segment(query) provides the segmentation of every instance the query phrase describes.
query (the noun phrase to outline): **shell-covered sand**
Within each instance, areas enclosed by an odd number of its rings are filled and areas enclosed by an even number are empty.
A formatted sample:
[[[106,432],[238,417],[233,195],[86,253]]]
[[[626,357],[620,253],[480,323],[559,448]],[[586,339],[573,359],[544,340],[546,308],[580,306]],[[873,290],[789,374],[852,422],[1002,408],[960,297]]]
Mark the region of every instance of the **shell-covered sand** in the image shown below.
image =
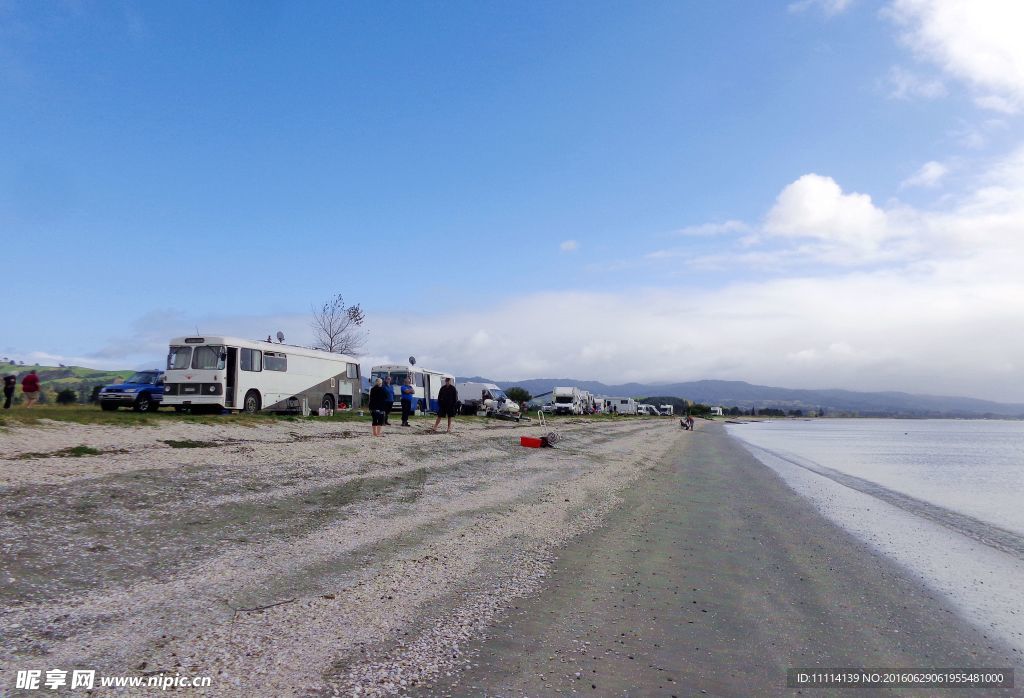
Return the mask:
[[[166,421],[157,426],[131,427],[52,423],[4,430],[0,480],[0,686],[11,687],[14,669],[94,669],[101,675],[163,673],[213,677],[208,695],[309,695],[392,694],[448,676],[472,662],[463,647],[486,634],[516,600],[537,591],[561,545],[597,525],[620,500],[619,494],[669,451],[685,443],[674,420],[624,418],[619,421],[571,419],[546,428],[506,423],[458,423],[454,435],[427,433],[425,419],[409,429],[389,427],[385,439],[371,439],[368,425],[325,421],[268,422],[257,426]],[[518,436],[554,430],[562,437],[555,449],[522,449]],[[69,458],[56,453],[80,445],[100,450],[100,454]],[[192,441],[194,448],[171,448],[166,441]]]

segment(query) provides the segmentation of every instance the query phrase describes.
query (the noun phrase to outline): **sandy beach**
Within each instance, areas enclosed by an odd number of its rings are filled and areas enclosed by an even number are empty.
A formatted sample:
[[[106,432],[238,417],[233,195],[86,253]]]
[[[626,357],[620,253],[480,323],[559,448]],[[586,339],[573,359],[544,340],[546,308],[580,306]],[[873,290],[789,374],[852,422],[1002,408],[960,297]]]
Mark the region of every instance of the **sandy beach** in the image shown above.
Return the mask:
[[[0,474],[2,561],[0,595],[0,688],[11,692],[16,669],[84,668],[108,675],[180,674],[212,677],[211,687],[187,694],[228,695],[782,695],[789,667],[1016,667],[1021,656],[964,622],[939,598],[890,561],[830,523],[711,421],[685,433],[674,419],[559,420],[556,449],[522,449],[517,438],[551,430],[507,423],[461,423],[453,436],[427,434],[425,421],[371,440],[368,426],[326,421],[270,421],[257,426],[168,422],[146,427],[59,424],[6,428]],[[58,454],[77,445],[101,451],[81,458]]]
[[[391,428],[384,439],[371,439],[367,425],[340,422],[284,421],[248,426],[168,422],[146,427],[58,424],[5,430],[6,459],[0,460],[3,556],[0,631],[2,686],[10,688],[17,669],[86,668],[108,675],[171,673],[213,677],[209,695],[391,694],[456,674],[468,662],[462,647],[482,634],[513,600],[538,591],[560,546],[597,525],[641,474],[680,446],[678,425],[656,419],[590,423],[580,420],[559,421],[557,449],[522,449],[518,436],[548,431],[509,423],[460,424],[452,436],[426,433],[426,419],[409,429]],[[85,446],[102,453],[66,458],[65,449]]]

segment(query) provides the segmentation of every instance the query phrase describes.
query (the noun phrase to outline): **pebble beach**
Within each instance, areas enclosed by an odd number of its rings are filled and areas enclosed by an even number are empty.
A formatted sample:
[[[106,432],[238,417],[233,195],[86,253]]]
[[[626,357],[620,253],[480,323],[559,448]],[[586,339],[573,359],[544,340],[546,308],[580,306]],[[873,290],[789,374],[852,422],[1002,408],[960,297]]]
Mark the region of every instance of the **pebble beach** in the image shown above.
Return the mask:
[[[111,675],[166,673],[212,677],[211,687],[190,692],[211,695],[392,695],[453,678],[472,662],[467,645],[484,637],[515,601],[536,594],[565,543],[600,525],[639,476],[683,443],[676,420],[581,421],[560,420],[557,449],[523,449],[519,436],[544,434],[551,429],[508,423],[461,422],[453,435],[429,433],[427,420],[415,420],[411,429],[389,428],[384,438],[374,439],[359,424],[309,420],[249,426],[166,422],[144,427],[51,423],[5,429],[5,457],[0,463],[3,557],[0,593],[0,681],[9,688],[16,669],[84,668]],[[98,454],[67,458],[66,449],[84,446]]]

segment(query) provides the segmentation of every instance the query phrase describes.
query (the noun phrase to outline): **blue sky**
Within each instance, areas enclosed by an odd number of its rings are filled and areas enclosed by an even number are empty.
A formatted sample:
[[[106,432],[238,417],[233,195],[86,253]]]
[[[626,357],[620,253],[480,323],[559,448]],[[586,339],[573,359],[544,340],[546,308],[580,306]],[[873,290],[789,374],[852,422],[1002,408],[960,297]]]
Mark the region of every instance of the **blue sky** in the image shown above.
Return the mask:
[[[546,375],[611,381],[728,378],[783,385],[944,392],[1024,402],[1020,368],[1024,290],[1016,278],[1024,242],[1024,158],[1019,110],[1024,101],[1024,57],[1007,27],[1021,26],[1019,11],[998,2],[805,0],[800,2],[490,3],[268,3],[0,2],[0,227],[9,293],[0,352],[22,358],[104,366],[142,366],[158,360],[169,337],[199,329],[260,336],[284,327],[291,341],[309,341],[308,307],[338,292],[363,306],[369,318],[366,362],[415,354],[450,371],[512,379]]]

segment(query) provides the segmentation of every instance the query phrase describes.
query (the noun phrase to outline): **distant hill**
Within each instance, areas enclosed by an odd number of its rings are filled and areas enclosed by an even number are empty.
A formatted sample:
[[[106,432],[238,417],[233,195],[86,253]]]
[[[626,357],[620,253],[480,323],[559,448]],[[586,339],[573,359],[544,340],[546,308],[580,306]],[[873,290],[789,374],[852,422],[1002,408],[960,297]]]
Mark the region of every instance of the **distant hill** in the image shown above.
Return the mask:
[[[68,387],[78,393],[80,403],[87,400],[94,386],[111,384],[115,378],[127,378],[136,371],[128,370],[109,371],[73,366],[63,366],[23,365],[4,362],[0,364],[0,375],[16,374],[19,380],[31,370],[35,369],[40,378],[41,388],[44,394],[44,401],[50,395]]]
[[[598,395],[631,397],[668,396],[681,398],[704,404],[745,409],[776,407],[788,410],[819,411],[864,416],[950,417],[1001,417],[1024,418],[1024,404],[1001,403],[970,398],[951,396],[917,395],[899,392],[862,392],[834,389],[817,390],[793,389],[756,385],[740,381],[706,380],[664,384],[647,384],[633,383],[610,385],[595,381],[584,381],[567,378],[546,378],[515,381],[494,381],[479,377],[456,379],[485,382],[494,382],[504,388],[520,385],[534,395],[550,392],[555,386],[575,386]]]

